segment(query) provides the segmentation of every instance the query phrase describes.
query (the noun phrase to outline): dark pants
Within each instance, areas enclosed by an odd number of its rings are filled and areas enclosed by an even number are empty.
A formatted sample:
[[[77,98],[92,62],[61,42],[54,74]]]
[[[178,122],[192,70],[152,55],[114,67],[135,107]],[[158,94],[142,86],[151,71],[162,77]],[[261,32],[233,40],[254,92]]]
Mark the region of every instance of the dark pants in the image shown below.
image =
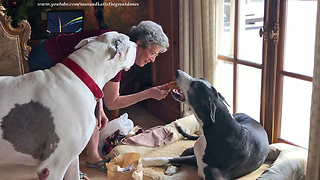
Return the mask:
[[[28,56],[28,60],[29,72],[32,72],[38,70],[42,70],[51,68],[53,66],[49,56],[45,48],[45,40],[42,40],[40,43],[32,47],[32,49],[29,54]]]

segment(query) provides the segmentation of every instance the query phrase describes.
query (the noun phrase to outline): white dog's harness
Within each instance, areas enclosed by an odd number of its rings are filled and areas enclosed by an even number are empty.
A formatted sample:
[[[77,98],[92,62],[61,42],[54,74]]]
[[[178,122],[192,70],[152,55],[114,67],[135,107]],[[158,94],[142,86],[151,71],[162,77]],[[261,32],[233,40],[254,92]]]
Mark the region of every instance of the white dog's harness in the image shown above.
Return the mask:
[[[104,96],[103,92],[90,76],[86,73],[84,69],[82,68],[75,62],[71,59],[70,58],[66,58],[62,63],[63,64],[67,67],[76,75],[82,80],[91,91],[93,94],[97,102],[102,98],[104,97]]]

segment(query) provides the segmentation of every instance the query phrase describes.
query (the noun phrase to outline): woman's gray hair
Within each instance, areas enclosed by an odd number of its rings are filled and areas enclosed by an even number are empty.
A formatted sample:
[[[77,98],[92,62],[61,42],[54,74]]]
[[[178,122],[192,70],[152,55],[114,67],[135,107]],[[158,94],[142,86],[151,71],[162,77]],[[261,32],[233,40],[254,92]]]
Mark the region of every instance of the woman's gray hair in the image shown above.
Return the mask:
[[[162,27],[156,23],[151,21],[141,21],[137,26],[133,26],[130,30],[129,35],[131,41],[136,42],[139,40],[141,41],[141,46],[145,48],[149,47],[151,45],[156,45],[160,47],[161,48],[160,53],[162,53],[166,52],[169,46],[169,40],[165,33],[163,31]]]

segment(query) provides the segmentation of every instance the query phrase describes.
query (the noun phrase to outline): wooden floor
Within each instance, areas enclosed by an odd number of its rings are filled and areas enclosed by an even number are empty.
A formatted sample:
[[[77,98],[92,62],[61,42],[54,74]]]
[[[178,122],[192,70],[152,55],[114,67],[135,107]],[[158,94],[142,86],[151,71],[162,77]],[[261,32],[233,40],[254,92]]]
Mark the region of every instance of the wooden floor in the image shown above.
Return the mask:
[[[139,125],[145,130],[158,125],[164,125],[164,122],[147,112],[145,108],[141,104],[137,104],[120,110],[120,115],[126,112],[131,120],[134,122],[134,125]],[[37,176],[34,167],[28,167],[20,165],[9,165],[3,162],[0,162],[0,180],[35,180]],[[80,156],[80,170],[84,173],[86,173],[91,180],[107,180],[107,175],[99,170],[86,167],[85,165],[86,153],[85,149]],[[108,111],[107,114],[108,116]]]
[[[164,125],[165,123],[156,117],[151,114],[147,112],[143,105],[139,104],[121,110],[119,111],[119,115],[121,115],[126,112],[127,114],[128,112],[128,118],[132,120],[134,123],[134,125],[139,125],[145,130],[158,125]],[[87,174],[90,179],[91,180],[106,180],[107,176],[106,173],[104,173],[96,169],[89,168],[85,166],[85,164],[86,152],[83,152],[80,156],[80,169],[82,172]],[[109,116],[109,112],[107,112],[108,117]]]

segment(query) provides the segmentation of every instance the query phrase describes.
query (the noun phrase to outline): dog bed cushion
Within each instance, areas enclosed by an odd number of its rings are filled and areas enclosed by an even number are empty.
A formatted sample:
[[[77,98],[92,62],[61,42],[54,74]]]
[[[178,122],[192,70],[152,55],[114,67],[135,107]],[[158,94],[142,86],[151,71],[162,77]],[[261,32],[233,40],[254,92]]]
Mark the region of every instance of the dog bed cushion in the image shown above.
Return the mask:
[[[194,115],[190,115],[185,117],[184,117],[170,123],[164,126],[173,132],[173,136],[172,139],[169,144],[171,144],[183,138],[183,137],[177,130],[175,126],[175,122],[178,122],[183,130],[187,133],[190,134],[201,134],[201,128]],[[125,145],[118,145],[110,151],[105,157],[107,159],[112,159],[117,156],[121,154],[133,152],[138,152],[142,155],[147,154],[158,149],[162,148],[164,146],[156,147],[137,146]]]
[[[282,143],[278,143],[274,144],[270,144],[270,151],[268,155],[267,159],[272,160],[274,160],[273,164],[257,179],[259,180],[265,180],[269,179],[276,180],[301,180],[305,179],[307,162],[308,151],[302,148],[297,147],[290,145]]]
[[[179,172],[171,176],[168,176],[164,174],[165,169],[166,171],[167,166],[153,167],[144,167],[143,170],[143,180],[202,180],[198,174],[197,167],[195,166],[190,166],[184,165],[179,168]],[[178,141],[167,146],[142,156],[142,158],[147,157],[153,158],[158,157],[175,157],[180,156],[181,153],[186,149],[190,147],[194,146],[195,141],[183,139]],[[245,176],[238,179],[236,180],[254,180],[262,174],[272,163],[272,161],[266,161],[260,168],[249,174]]]
[[[237,179],[238,180],[256,180],[254,179],[263,180],[301,180],[305,179],[308,150],[294,146],[282,143],[270,144],[270,151],[264,164],[260,168],[249,174]],[[141,154],[141,157],[175,157],[180,155],[187,148],[194,146],[195,141],[184,139],[182,135],[177,130],[175,126],[175,122],[179,122],[183,130],[190,134],[201,134],[201,129],[194,115],[190,115],[172,122],[164,126],[168,128],[173,132],[173,138],[169,145],[162,146],[157,148],[139,146],[121,145],[116,146],[106,157],[111,159],[121,154],[131,152],[137,152]],[[151,180],[155,179],[160,180],[200,180],[197,171],[197,167],[187,166],[182,166],[177,174],[170,176],[164,175],[165,167],[147,167],[143,169],[144,180]]]
[[[270,144],[270,151],[266,160],[259,168],[251,173],[237,179],[236,180],[300,180],[304,180],[306,172],[307,150],[290,145],[282,143]],[[143,168],[144,180],[201,180],[197,172],[197,167],[191,166],[182,166],[177,174],[170,176],[165,175],[164,172],[167,166],[163,166],[159,167],[147,167]],[[174,157],[178,156],[182,153],[184,149],[194,146],[195,141],[187,140],[183,139],[157,150],[150,153],[142,156],[143,157]]]

